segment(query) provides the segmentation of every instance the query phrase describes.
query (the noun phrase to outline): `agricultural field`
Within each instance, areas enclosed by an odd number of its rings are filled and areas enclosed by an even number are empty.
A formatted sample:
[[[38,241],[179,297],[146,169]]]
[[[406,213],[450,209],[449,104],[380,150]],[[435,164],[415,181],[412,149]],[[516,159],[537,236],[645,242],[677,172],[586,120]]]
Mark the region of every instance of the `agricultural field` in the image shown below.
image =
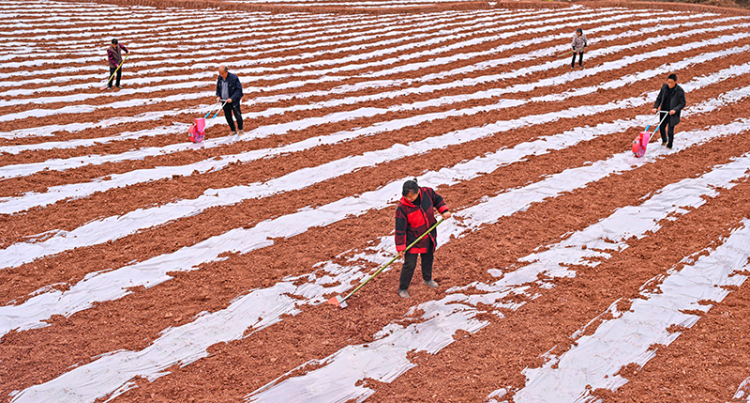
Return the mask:
[[[750,183],[750,14],[723,10],[565,5],[560,8],[483,9],[412,13],[313,13],[114,5],[94,2],[9,0],[0,3],[0,322],[0,402],[586,402],[750,402]],[[442,195],[454,216],[439,226],[433,289],[422,284],[418,268],[406,299],[397,295],[400,262],[396,262],[349,299],[344,310],[325,301],[351,290],[394,256],[394,216],[403,182],[414,177]],[[670,150],[654,139],[641,159],[633,155],[631,143],[652,119],[653,103],[668,74],[675,72],[688,100]],[[225,64],[243,83],[244,135],[232,135],[221,113],[210,125],[201,144],[188,141],[188,126],[214,106],[218,65]],[[107,80],[106,48],[114,37],[129,49],[121,89],[101,90]],[[583,68],[571,69],[568,52],[573,34],[580,26],[588,37]],[[396,7],[439,3],[434,1],[320,1],[324,5]]]

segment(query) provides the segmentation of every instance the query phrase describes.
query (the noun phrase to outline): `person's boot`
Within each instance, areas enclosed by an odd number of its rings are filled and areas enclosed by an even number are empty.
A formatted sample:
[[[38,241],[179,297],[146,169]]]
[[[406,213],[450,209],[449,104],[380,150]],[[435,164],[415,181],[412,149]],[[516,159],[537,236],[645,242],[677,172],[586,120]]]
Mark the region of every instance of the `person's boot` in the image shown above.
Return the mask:
[[[409,298],[410,296],[407,290],[398,290],[398,295],[403,298]]]
[[[438,285],[435,281],[431,279],[432,280],[427,280],[423,281],[423,285],[424,284],[431,288],[437,288],[438,286]]]

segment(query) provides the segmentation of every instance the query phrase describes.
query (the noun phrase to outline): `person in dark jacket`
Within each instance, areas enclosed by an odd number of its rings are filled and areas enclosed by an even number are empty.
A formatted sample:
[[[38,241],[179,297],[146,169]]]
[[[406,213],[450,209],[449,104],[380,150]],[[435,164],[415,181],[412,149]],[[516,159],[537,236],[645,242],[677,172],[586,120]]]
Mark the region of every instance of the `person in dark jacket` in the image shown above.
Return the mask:
[[[229,72],[227,67],[223,65],[219,67],[219,76],[217,80],[216,92],[217,102],[222,102],[226,101],[223,108],[224,114],[231,131],[231,135],[238,135],[232,116],[232,112],[237,121],[237,126],[240,135],[244,134],[243,129],[243,120],[241,115],[240,102],[243,95],[241,83],[236,75]]]
[[[575,63],[576,55],[580,56],[579,57],[579,67],[583,68],[582,62],[583,58],[584,48],[587,47],[587,39],[581,28],[578,28],[575,33],[573,39],[572,43],[573,55],[571,63],[571,68],[574,69],[575,67]]]
[[[129,53],[128,49],[123,45],[119,43],[118,39],[112,39],[111,44],[107,49],[108,63],[110,71],[110,78],[107,84],[108,89],[111,89],[116,75],[116,87],[121,89],[120,82],[121,84],[122,68],[121,64],[123,60],[121,52]],[[114,74],[116,70],[118,72],[115,74]]]
[[[396,248],[400,257],[406,257],[401,271],[398,295],[405,298],[409,297],[408,289],[416,267],[417,256],[421,254],[421,266],[423,283],[433,289],[439,286],[432,278],[432,268],[434,253],[436,246],[437,232],[436,228],[409,250],[405,248],[436,223],[434,208],[447,220],[451,215],[442,197],[431,188],[419,186],[416,179],[406,181],[403,186],[401,199],[396,211],[395,238]]]
[[[667,82],[662,87],[654,105],[653,114],[660,110],[669,114],[659,128],[662,141],[662,145],[666,145],[667,148],[672,149],[674,137],[674,127],[680,123],[681,110],[686,106],[686,100],[684,91],[677,83],[677,75],[673,73],[668,75]]]

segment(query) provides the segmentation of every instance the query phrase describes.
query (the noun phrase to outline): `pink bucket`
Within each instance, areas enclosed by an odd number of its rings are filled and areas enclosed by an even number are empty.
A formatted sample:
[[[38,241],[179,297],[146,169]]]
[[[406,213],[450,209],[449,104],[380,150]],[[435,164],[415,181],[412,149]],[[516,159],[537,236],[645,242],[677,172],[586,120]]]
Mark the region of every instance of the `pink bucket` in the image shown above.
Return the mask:
[[[189,138],[191,142],[195,143],[199,143],[203,141],[205,134],[205,129],[206,123],[205,118],[197,118],[194,122],[189,129]]]
[[[633,142],[632,146],[632,150],[635,156],[639,158],[645,154],[647,146],[649,142],[650,138],[650,132],[641,132],[637,138]]]

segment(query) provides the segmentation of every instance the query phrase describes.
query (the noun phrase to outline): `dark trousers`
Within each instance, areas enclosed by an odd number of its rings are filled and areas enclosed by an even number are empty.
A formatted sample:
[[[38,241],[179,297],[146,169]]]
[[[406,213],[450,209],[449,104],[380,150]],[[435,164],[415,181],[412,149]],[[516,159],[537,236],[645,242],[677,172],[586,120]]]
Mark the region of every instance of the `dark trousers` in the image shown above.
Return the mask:
[[[411,282],[416,266],[418,256],[421,255],[421,268],[423,280],[427,281],[432,279],[432,268],[434,257],[434,247],[432,241],[430,241],[427,253],[418,254],[406,253],[405,256],[405,260],[400,273],[400,281],[399,290],[407,290]]]
[[[674,134],[674,128],[676,127],[669,122],[670,118],[668,117],[665,121],[659,128],[660,133],[662,141],[667,143],[667,147],[671,148],[673,146]]]
[[[581,53],[574,53],[572,58],[571,67],[574,67],[575,65],[575,61],[577,55],[579,58],[579,66],[581,66],[582,68],[583,52],[579,52]]]
[[[116,76],[116,84],[115,84],[119,89],[121,80],[122,72],[122,68],[112,67],[110,67],[110,79],[108,82],[108,88],[112,88],[113,81],[115,80],[115,76]],[[117,71],[116,75],[113,75],[113,72],[114,74],[116,69]]]
[[[236,119],[239,130],[243,130],[243,120],[241,114],[240,106],[240,102],[234,102],[226,103],[223,107],[224,114],[227,122],[232,132],[236,131],[234,122],[232,116],[232,112]]]

